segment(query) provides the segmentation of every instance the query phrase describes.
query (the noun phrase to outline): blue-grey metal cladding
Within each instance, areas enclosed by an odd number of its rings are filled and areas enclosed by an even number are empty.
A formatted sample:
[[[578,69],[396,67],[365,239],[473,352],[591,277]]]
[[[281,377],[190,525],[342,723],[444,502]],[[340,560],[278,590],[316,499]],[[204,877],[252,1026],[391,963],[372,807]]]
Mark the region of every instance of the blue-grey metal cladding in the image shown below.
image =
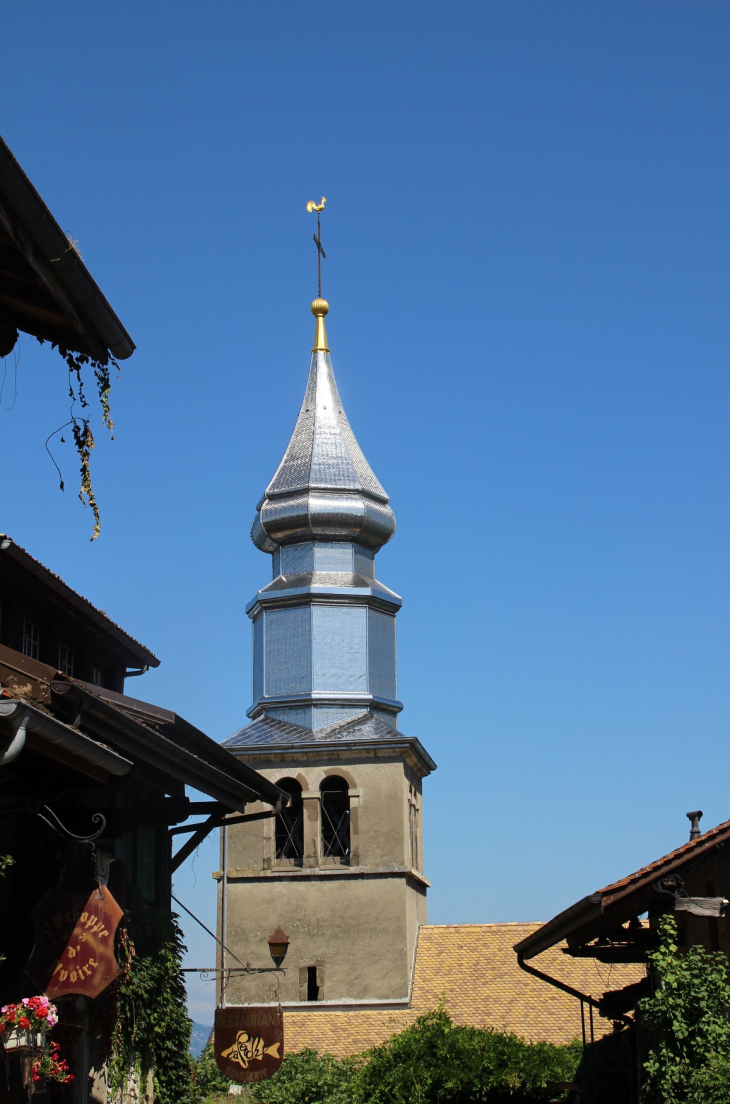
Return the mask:
[[[309,542],[281,547],[281,574],[286,576],[311,572],[315,570],[314,561],[314,546],[313,542]]]
[[[354,555],[354,560],[353,569],[355,573],[365,578],[374,579],[374,552],[359,545],[353,545]]]
[[[318,542],[315,546],[316,551],[315,560],[315,570],[322,572],[352,572],[354,559],[353,550],[353,545],[349,543]]]
[[[267,709],[266,716],[280,720],[306,728],[310,729],[314,728],[311,705],[302,707],[294,707],[272,708]]]
[[[262,612],[253,623],[253,692],[254,700],[258,700],[264,695],[264,657],[265,653],[264,632],[264,616]]]
[[[310,623],[311,609],[307,606],[298,608],[270,609],[264,612],[265,626],[265,692],[267,696],[288,695],[309,692],[312,688],[312,637]]]
[[[364,712],[360,709],[356,708],[316,706],[313,709],[313,722],[312,727],[316,729],[329,725],[352,719],[352,718]]]
[[[312,623],[313,689],[319,691],[367,692],[367,609],[362,606],[334,606],[314,605],[312,609]]]
[[[372,716],[376,717],[392,728],[397,729],[398,725],[398,719],[397,714],[395,714],[374,708],[371,708],[369,711]]]
[[[395,616],[378,610],[368,609],[368,645],[369,689],[374,696],[390,699],[396,699],[396,651]]]
[[[362,715],[363,710],[357,707],[305,706],[307,707],[284,707],[267,709],[266,716],[305,728],[315,729],[353,719],[355,717]],[[390,726],[395,727],[392,717]]]

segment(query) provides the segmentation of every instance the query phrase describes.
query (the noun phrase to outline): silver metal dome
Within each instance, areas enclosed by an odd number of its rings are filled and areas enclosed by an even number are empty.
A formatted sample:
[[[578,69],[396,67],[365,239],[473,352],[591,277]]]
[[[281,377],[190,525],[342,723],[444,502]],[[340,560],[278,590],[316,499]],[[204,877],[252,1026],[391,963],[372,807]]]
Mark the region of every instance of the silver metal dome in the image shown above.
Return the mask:
[[[395,518],[387,495],[369,466],[355,438],[341,404],[328,351],[313,350],[305,397],[293,433],[283,457],[259,504],[251,530],[252,541],[262,551],[273,554],[280,545],[311,540],[352,541],[376,551],[391,538],[395,530]]]

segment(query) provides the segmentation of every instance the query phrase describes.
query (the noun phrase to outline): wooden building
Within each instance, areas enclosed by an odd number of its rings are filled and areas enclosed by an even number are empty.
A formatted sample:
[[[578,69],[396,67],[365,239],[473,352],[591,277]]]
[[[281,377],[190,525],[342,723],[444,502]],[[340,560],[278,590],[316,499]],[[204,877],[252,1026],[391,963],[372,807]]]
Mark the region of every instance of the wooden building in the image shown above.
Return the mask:
[[[91,356],[101,363],[106,363],[110,355],[120,360],[132,356],[135,345],[84,264],[79,251],[62,229],[4,141],[0,137],[0,358],[13,350],[21,331],[69,350]]]
[[[640,998],[653,994],[655,981],[648,963],[648,953],[658,947],[658,927],[661,916],[673,911],[677,918],[680,946],[702,945],[708,950],[721,950],[730,960],[730,931],[725,913],[730,893],[730,820],[701,835],[698,825],[702,812],[686,814],[692,822],[690,841],[644,867],[581,899],[517,942],[514,947],[520,967],[528,973],[575,1000],[593,1024],[593,1012],[614,1023],[616,1030],[627,1032],[632,1044],[633,1062],[630,1100],[638,1100],[642,1042],[636,1031],[635,1011]],[[560,945],[569,959],[594,965],[598,970],[607,970],[612,983],[600,997],[541,966],[544,956]],[[625,970],[632,966],[640,975],[626,983]]]
[[[270,814],[280,806],[281,791],[174,712],[124,694],[125,679],[159,662],[153,654],[5,535],[0,538],[0,853],[13,858],[0,887],[0,1006],[43,992],[49,977],[38,957],[38,907],[74,908],[73,923],[94,887],[105,886],[125,913],[123,923],[134,933],[154,909],[170,915],[171,873],[196,844],[230,812],[244,814],[248,802],[264,802]],[[74,1104],[93,1099],[105,1103],[107,1095],[105,1072],[111,1044],[108,1030],[95,1012],[95,1000],[82,996],[60,997],[60,1026],[76,1078]],[[0,1070],[0,1099],[14,1102],[24,1099],[21,1064],[9,1060]],[[173,852],[176,830],[194,813],[205,816],[189,832],[190,841]],[[191,802],[186,796],[186,784],[209,796],[206,802]]]

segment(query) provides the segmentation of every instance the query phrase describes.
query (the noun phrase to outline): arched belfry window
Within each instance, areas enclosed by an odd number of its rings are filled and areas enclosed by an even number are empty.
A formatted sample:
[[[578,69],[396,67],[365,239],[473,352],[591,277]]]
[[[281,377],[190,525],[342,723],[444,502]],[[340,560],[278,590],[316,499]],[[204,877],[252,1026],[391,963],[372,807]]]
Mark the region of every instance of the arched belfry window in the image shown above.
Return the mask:
[[[350,857],[350,802],[347,781],[337,776],[328,776],[320,784],[321,808],[321,853],[323,862],[339,865],[348,865]]]
[[[290,795],[289,805],[281,810],[275,821],[276,865],[281,866],[302,866],[303,854],[303,810],[302,787],[295,779],[286,778],[277,782],[278,787]]]

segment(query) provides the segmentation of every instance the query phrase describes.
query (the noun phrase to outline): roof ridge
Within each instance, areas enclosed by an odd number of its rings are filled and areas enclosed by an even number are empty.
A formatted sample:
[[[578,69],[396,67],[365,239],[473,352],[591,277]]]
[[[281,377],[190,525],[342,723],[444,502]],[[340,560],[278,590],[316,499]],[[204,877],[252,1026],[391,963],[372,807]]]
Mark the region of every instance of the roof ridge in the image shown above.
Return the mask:
[[[596,891],[601,894],[607,893],[645,875],[678,857],[682,855],[688,854],[697,849],[703,844],[710,842],[711,838],[725,831],[730,831],[730,819],[712,828],[695,839],[687,842],[634,872]]]
[[[433,925],[429,924],[421,925],[421,930],[434,929],[492,928],[523,927],[540,927],[545,921],[513,921],[511,922],[495,922],[475,923],[451,924]]]

